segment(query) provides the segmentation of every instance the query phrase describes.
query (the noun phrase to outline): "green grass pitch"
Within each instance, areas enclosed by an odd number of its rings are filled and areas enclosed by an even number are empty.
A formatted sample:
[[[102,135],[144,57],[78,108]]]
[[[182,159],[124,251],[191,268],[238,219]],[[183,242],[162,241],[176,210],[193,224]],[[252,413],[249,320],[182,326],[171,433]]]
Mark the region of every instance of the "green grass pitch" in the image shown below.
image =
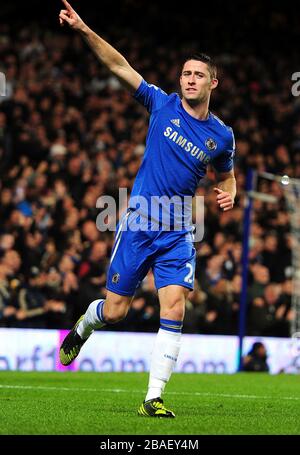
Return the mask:
[[[281,375],[273,376],[265,374],[243,373],[232,375],[192,374],[173,374],[163,397],[166,405],[176,413],[176,419],[152,419],[137,416],[137,409],[144,398],[148,377],[147,373],[98,373],[76,372],[54,373],[1,371],[0,376],[0,434],[5,435],[133,435],[196,435],[279,434],[300,434],[300,392],[299,375]]]

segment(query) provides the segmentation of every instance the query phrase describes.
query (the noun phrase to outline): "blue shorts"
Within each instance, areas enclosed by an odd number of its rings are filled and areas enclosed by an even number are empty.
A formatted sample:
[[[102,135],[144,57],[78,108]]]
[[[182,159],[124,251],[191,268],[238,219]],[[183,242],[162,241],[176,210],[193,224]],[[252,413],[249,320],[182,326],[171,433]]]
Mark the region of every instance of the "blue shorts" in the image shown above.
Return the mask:
[[[128,209],[119,224],[117,229],[108,272],[107,277],[106,288],[111,291],[120,295],[133,296],[137,288],[148,272],[151,267],[152,269],[157,289],[170,285],[180,285],[192,290],[194,286],[195,265],[196,253],[193,243],[193,233],[184,231],[167,231],[161,230],[157,231],[149,230],[134,230],[130,229],[131,225],[135,223],[136,213]],[[151,222],[147,221],[149,229]]]

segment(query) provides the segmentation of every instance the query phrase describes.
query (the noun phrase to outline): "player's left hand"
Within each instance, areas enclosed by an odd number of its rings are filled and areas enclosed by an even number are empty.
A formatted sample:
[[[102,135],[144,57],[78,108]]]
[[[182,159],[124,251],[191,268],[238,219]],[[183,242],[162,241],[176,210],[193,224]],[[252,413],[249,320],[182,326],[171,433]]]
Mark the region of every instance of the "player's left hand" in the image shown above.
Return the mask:
[[[217,194],[217,195],[216,199],[219,206],[223,211],[227,211],[233,208],[234,202],[234,201],[230,193],[222,190],[216,187],[215,186],[214,190]]]

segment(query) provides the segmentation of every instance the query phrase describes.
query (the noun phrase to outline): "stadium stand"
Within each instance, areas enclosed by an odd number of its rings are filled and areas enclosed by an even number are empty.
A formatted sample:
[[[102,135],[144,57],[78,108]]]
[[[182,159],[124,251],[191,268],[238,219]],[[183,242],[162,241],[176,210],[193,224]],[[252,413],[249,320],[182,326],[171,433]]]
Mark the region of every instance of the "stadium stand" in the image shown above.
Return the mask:
[[[0,220],[0,327],[70,328],[94,298],[105,297],[105,282],[114,234],[100,232],[96,226],[98,196],[106,194],[118,198],[118,189],[123,186],[130,191],[142,158],[147,130],[148,115],[97,61],[80,36],[58,27],[56,15],[49,23],[36,21],[8,24],[4,15],[0,19],[0,69],[7,78],[6,96],[0,98]],[[235,132],[237,151],[235,162],[238,196],[233,211],[220,213],[213,193],[214,175],[211,169],[200,185],[197,194],[205,196],[205,237],[197,246],[196,289],[189,295],[184,328],[189,333],[236,334],[241,286],[242,226],[245,177],[247,167],[300,178],[300,99],[291,95],[291,74],[300,69],[295,51],[288,46],[289,41],[299,42],[299,28],[292,10],[279,13],[275,8],[267,15],[266,5],[247,1],[242,12],[229,5],[226,16],[217,15],[215,24],[193,16],[187,25],[179,12],[172,11],[176,37],[163,31],[168,6],[150,5],[147,14],[148,26],[144,30],[132,19],[142,13],[140,3],[128,0],[109,25],[96,17],[79,1],[77,7],[89,24],[109,38],[148,82],[161,86],[167,92],[176,91],[181,62],[188,51],[205,51],[215,56],[219,67],[220,86],[212,96],[212,108]],[[289,336],[289,324],[293,316],[291,309],[291,238],[282,189],[276,182],[260,182],[259,190],[276,195],[279,199],[275,205],[255,200],[250,242],[250,256],[247,335]],[[152,273],[148,274],[137,293],[127,319],[108,330],[157,331],[159,310]],[[247,15],[257,18],[257,36],[247,34]],[[220,27],[220,21],[230,17],[229,27]],[[200,27],[199,42],[192,31]],[[153,33],[152,26],[155,21],[157,33]],[[265,26],[269,33],[264,41]],[[233,30],[233,23],[240,24]]]

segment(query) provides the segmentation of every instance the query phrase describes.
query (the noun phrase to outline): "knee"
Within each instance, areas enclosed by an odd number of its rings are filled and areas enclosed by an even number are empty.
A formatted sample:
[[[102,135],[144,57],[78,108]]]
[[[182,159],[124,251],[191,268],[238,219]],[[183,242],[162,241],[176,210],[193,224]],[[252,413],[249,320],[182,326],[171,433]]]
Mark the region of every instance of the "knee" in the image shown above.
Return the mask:
[[[120,301],[111,303],[113,302],[106,301],[104,305],[103,312],[104,319],[107,324],[114,324],[124,319],[126,316],[128,312],[129,307],[127,302],[120,299]]]
[[[110,324],[114,324],[119,322],[125,318],[127,314],[128,311],[120,308],[116,309],[108,309],[108,310],[104,312],[104,319],[105,323]]]
[[[161,309],[161,318],[169,319],[178,321],[182,321],[184,319],[185,307],[185,300],[183,296],[179,296],[171,299],[170,300],[167,305],[164,305],[164,308]]]

